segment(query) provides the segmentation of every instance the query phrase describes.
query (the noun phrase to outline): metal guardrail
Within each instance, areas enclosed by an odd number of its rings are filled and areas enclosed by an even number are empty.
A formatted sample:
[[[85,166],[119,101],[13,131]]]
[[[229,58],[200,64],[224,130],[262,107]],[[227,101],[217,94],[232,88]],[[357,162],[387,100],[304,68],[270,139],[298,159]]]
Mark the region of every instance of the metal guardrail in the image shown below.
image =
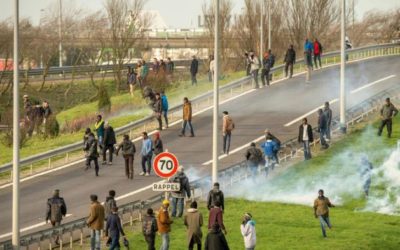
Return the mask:
[[[349,61],[364,58],[400,54],[400,45],[392,44],[384,44],[352,49],[347,51],[349,54]],[[75,151],[82,150],[82,143],[78,142],[66,146],[60,147],[50,151],[28,157],[21,160],[20,163],[21,167],[27,166],[43,160],[48,160],[49,169],[51,167],[51,158],[65,154],[66,163],[68,161],[70,153]],[[129,133],[131,138],[134,138],[133,131],[142,127],[144,132],[150,128],[154,118],[152,115],[115,129],[116,134],[120,135],[125,133]],[[249,76],[234,81],[231,83],[220,87],[220,95],[223,96],[225,92],[228,98],[233,96],[235,88],[240,88],[240,93],[252,86],[252,78]],[[207,106],[211,106],[211,99],[213,95],[213,91],[209,91],[191,100],[194,114],[201,107],[202,102],[205,102]],[[335,64],[340,61],[340,51],[323,54],[322,61],[326,67],[326,65]],[[183,105],[177,105],[169,109],[170,121],[173,121],[175,117],[180,117],[179,111],[180,113]],[[271,71],[275,80],[278,77],[284,75],[284,65],[275,66]],[[12,170],[12,162],[0,166],[0,174]],[[296,65],[300,65],[300,68],[294,68],[302,73],[306,66],[303,65],[304,59],[297,60]]]
[[[75,239],[79,239],[81,247],[84,240],[86,227],[86,218],[83,218],[65,223],[58,227],[45,229],[37,232],[27,234],[21,237],[21,247],[28,247],[37,243],[39,250],[42,242],[49,241],[49,249],[52,249],[51,241],[54,236],[59,235],[61,239],[70,238],[66,241],[60,241],[61,247],[68,242],[72,250]],[[389,96],[394,99],[399,98],[400,94],[400,87],[393,87],[386,90],[382,91],[347,110],[346,114],[349,119],[348,126],[353,124],[373,112],[378,110],[382,102],[383,98]],[[134,221],[141,221],[143,211],[149,207],[153,207],[161,202],[164,198],[164,194],[158,194],[144,201],[137,200],[123,205],[119,205],[119,212],[120,216],[125,223],[132,226]],[[246,179],[252,176],[247,167],[247,161],[242,161],[218,172],[219,181],[223,190],[227,190],[229,186]],[[190,182],[195,197],[204,198],[208,190],[211,186],[211,177],[207,176]],[[302,147],[293,148],[293,143],[297,141],[297,137],[286,141],[282,144],[282,148],[288,147],[292,150],[280,157],[280,162],[286,162],[293,158],[299,157],[297,153],[301,153]],[[0,250],[12,250],[12,245],[11,240],[0,242]],[[320,141],[317,139],[311,145],[313,148]],[[261,166],[258,171],[260,172],[267,167]],[[75,231],[78,231],[78,235],[73,236]],[[337,116],[334,120],[338,126]]]

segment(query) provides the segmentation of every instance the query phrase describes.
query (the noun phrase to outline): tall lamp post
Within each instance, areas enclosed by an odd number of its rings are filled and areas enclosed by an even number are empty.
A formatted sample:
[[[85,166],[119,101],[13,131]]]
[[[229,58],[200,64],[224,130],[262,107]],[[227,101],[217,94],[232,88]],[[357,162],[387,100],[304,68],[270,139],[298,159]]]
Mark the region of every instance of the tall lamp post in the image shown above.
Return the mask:
[[[271,0],[268,0],[268,49],[271,49]]]
[[[264,24],[265,0],[261,0],[260,5],[260,52],[259,57],[260,55],[260,60],[262,63],[264,51]]]
[[[214,0],[215,15],[215,19],[214,46],[214,61],[215,65],[214,76],[214,86],[213,109],[213,136],[212,167],[212,179],[213,183],[217,182],[218,178],[218,123],[219,101],[219,85],[218,81],[219,71],[219,0]]]
[[[19,0],[14,0],[14,28],[13,71],[13,165],[12,178],[13,182],[12,205],[12,245],[14,250],[18,250],[20,247],[20,241],[19,218],[19,67],[18,63],[19,61],[18,51],[19,39]]]
[[[59,35],[59,67],[61,67],[63,66],[62,61],[62,0],[59,0],[59,17],[58,21]]]
[[[345,133],[346,131],[346,96],[345,75],[345,61],[346,57],[345,52],[345,37],[346,19],[345,14],[346,16],[345,10],[346,12],[345,5],[346,0],[341,0],[341,53],[341,57],[340,78],[340,130]]]

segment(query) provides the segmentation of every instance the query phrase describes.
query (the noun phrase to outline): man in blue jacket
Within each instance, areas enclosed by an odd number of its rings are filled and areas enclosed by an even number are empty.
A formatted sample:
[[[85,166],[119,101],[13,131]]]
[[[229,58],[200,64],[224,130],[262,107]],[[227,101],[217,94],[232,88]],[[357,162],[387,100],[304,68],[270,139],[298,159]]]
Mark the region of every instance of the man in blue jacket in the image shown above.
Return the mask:
[[[142,145],[141,153],[142,159],[141,163],[143,172],[139,175],[143,175],[148,176],[150,175],[151,166],[152,154],[153,144],[152,146],[152,141],[148,136],[147,132],[143,132],[142,135],[143,138]],[[146,166],[147,164],[147,168],[146,170]]]
[[[168,127],[168,109],[169,109],[167,96],[166,96],[164,91],[161,91],[162,110],[162,114],[165,120],[166,126],[167,129]]]
[[[111,215],[108,216],[106,225],[105,236],[110,238],[109,242],[111,242],[110,249],[109,247],[110,250],[115,249],[120,249],[120,245],[119,241],[120,235],[121,233],[125,239],[125,234],[122,227],[120,218],[118,215],[118,207],[114,207],[113,206]]]
[[[272,137],[267,135],[266,140],[265,142],[261,144],[261,148],[263,148],[265,157],[266,165],[265,163],[266,169],[266,174],[268,174],[269,170],[270,167],[272,171],[274,169],[275,163],[274,153],[277,149],[278,148],[278,144],[272,139]]]

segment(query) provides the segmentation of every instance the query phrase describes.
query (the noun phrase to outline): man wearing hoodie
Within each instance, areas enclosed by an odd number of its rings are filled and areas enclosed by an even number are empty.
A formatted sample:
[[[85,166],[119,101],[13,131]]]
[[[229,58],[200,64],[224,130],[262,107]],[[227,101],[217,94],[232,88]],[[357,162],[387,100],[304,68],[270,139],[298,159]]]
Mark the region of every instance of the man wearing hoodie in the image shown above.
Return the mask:
[[[97,177],[99,172],[99,168],[98,159],[99,155],[97,147],[97,141],[94,135],[91,131],[88,136],[84,146],[84,150],[86,153],[86,167],[85,171],[86,170],[91,167],[90,166],[91,161],[94,161],[95,167],[95,173]]]
[[[148,136],[147,132],[143,132],[142,135],[143,138],[142,145],[141,153],[142,159],[141,163],[143,172],[139,175],[146,176],[150,176],[151,164],[152,157],[153,151],[152,141]],[[147,164],[147,168],[146,170],[146,166]]]
[[[104,138],[102,154],[103,154],[103,165],[107,164],[107,160],[106,155],[108,149],[109,152],[109,159],[108,164],[111,165],[112,165],[114,149],[114,145],[116,144],[116,138],[115,133],[112,126],[110,126],[108,122],[105,122],[104,129],[105,127],[104,134]]]
[[[107,221],[108,216],[111,215],[113,207],[117,207],[117,206],[115,198],[116,193],[115,190],[111,190],[110,189],[109,194],[106,198],[106,201],[104,202],[104,206],[105,220]]]
[[[320,134],[320,138],[321,148],[323,149],[327,149],[329,146],[325,139],[325,138],[327,134],[327,126],[328,124],[327,119],[322,109],[318,109],[318,131]]]
[[[202,232],[201,228],[203,224],[203,218],[202,214],[198,211],[197,206],[198,206],[196,201],[193,201],[190,206],[190,207],[187,211],[187,213],[184,218],[184,225],[186,226],[187,230],[187,234],[188,246],[189,250],[193,250],[195,243],[197,246],[197,250],[201,250],[202,240]]]
[[[256,221],[252,220],[252,215],[249,213],[245,213],[243,219],[242,223],[240,227],[242,236],[243,236],[244,240],[245,249],[248,250],[254,250],[256,245],[256,235],[255,222]]]
[[[168,200],[164,200],[158,214],[157,221],[158,232],[161,234],[162,242],[162,246],[161,244],[160,250],[168,250],[169,248],[169,240],[170,242],[169,234],[171,231],[171,224],[174,222],[170,219],[168,211],[169,204]]]
[[[161,91],[161,95],[162,109],[162,114],[165,120],[165,124],[166,124],[165,128],[168,128],[168,110],[169,108],[167,96],[166,96],[164,91]]]
[[[184,172],[184,168],[183,166],[179,166],[178,171],[176,175],[173,180],[173,182],[181,184],[180,185],[180,190],[176,192],[171,192],[172,200],[172,211],[171,216],[174,217],[182,217],[183,212],[184,208],[184,200],[186,196],[190,199],[191,195],[189,180],[185,173]]]
[[[207,200],[207,206],[208,210],[209,210],[216,205],[214,204],[218,201],[220,203],[222,210],[226,210],[224,208],[224,195],[222,191],[220,189],[220,184],[217,182],[213,184],[213,189],[209,192]]]
[[[190,129],[191,135],[190,137],[194,137],[194,132],[193,127],[191,122],[192,120],[192,107],[187,97],[184,98],[183,111],[183,124],[181,134],[178,136],[185,136],[186,126],[188,125]]]
[[[154,215],[153,209],[152,208],[148,208],[146,214],[143,219],[142,225],[142,229],[145,240],[148,246],[148,250],[155,250],[155,240],[156,234],[158,230],[157,221]]]
[[[228,155],[229,153],[230,146],[231,140],[232,131],[235,127],[235,125],[231,117],[229,116],[228,111],[223,111],[223,121],[222,126],[223,144],[223,153]]]
[[[135,144],[130,140],[129,135],[124,135],[123,137],[123,141],[119,144],[116,150],[116,155],[118,155],[120,149],[122,149],[122,152],[125,164],[125,173],[127,178],[129,179],[133,179],[134,173],[133,162],[134,164],[134,155],[136,152]]]
[[[293,45],[290,45],[285,55],[284,61],[285,65],[285,77],[288,77],[288,72],[289,74],[289,78],[292,78],[293,74],[293,67],[296,61],[296,53],[293,47]]]
[[[225,237],[221,230],[220,225],[218,224],[214,224],[207,235],[205,243],[205,250],[228,250],[230,249],[227,242]]]
[[[265,142],[261,144],[261,148],[263,148],[265,157],[265,165],[266,169],[265,169],[267,176],[270,169],[273,170],[276,162],[275,161],[275,153],[273,153],[277,150],[278,146],[277,144],[274,140],[273,141],[271,136],[267,136]]]

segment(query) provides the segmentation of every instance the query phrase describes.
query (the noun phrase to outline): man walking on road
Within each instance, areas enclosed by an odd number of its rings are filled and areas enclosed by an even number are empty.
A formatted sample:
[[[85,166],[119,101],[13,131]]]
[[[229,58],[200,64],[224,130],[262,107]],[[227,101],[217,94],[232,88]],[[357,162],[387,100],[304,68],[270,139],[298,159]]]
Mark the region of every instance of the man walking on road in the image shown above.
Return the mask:
[[[328,198],[324,196],[324,192],[321,188],[318,193],[319,195],[317,199],[315,199],[314,204],[314,212],[315,218],[319,218],[321,228],[323,236],[323,237],[327,237],[325,228],[325,224],[330,230],[332,227],[329,218],[329,207],[334,207],[334,205],[330,202]]]
[[[155,250],[155,240],[156,234],[158,230],[157,221],[154,215],[153,209],[148,207],[146,215],[144,217],[142,224],[142,229],[144,237],[148,247],[148,250]]]
[[[99,155],[97,147],[97,141],[95,138],[94,134],[91,132],[90,132],[85,143],[84,150],[86,153],[86,166],[85,170],[89,169],[90,167],[91,161],[94,161],[95,167],[95,172],[96,176],[99,176],[99,168],[98,159]]]
[[[91,203],[89,216],[86,222],[87,226],[91,229],[91,250],[100,250],[101,242],[101,232],[104,228],[104,216],[105,218],[104,207],[98,202],[98,198],[97,195],[91,195],[90,197]]]
[[[330,146],[329,145],[326,141],[325,138],[327,134],[328,124],[327,118],[326,118],[325,114],[322,109],[318,109],[318,131],[320,134],[320,141],[321,147],[322,149],[326,149]]]
[[[164,91],[161,91],[162,113],[163,116],[165,120],[165,124],[166,124],[165,128],[168,128],[168,110],[169,108],[167,96],[166,96]]]
[[[292,78],[293,74],[293,67],[296,61],[296,53],[293,47],[293,45],[290,45],[289,48],[286,53],[284,58],[285,68],[285,77],[288,77],[288,70],[289,72],[289,78]]]
[[[109,242],[111,242],[109,250],[119,250],[120,248],[119,238],[121,233],[126,240],[125,235],[123,228],[121,224],[121,220],[118,214],[118,207],[113,207],[111,213],[108,217],[107,220],[105,233],[105,237],[109,237]]]
[[[105,127],[104,134],[104,140],[102,153],[103,155],[103,165],[107,164],[107,160],[106,157],[107,149],[109,152],[109,159],[108,164],[111,165],[112,165],[114,149],[114,145],[116,144],[116,138],[115,133],[113,129],[114,128],[110,126],[108,122],[105,122],[104,129]]]
[[[117,206],[115,198],[116,193],[115,190],[111,190],[110,189],[109,194],[106,198],[106,201],[104,203],[105,217],[106,222],[108,217],[110,215],[111,215],[113,207],[117,207]]]
[[[151,166],[152,155],[153,153],[153,148],[152,141],[148,136],[147,132],[143,132],[142,135],[143,140],[142,143],[141,155],[142,157],[141,163],[143,172],[139,175],[150,176]],[[146,170],[146,166],[147,164],[147,168]]]
[[[188,248],[189,250],[193,250],[194,248],[194,244],[198,245],[197,246],[197,250],[201,250],[202,240],[202,232],[201,228],[203,224],[203,217],[201,213],[199,212],[197,208],[198,206],[196,201],[194,201],[190,204],[190,208],[187,211],[187,213],[184,218],[184,225],[186,226],[187,230],[187,234]]]
[[[304,150],[304,156],[305,160],[307,160],[311,159],[312,156],[311,155],[310,143],[314,142],[313,141],[313,133],[311,125],[308,124],[307,119],[308,118],[303,118],[303,121],[299,128],[298,142],[303,144]]]
[[[392,118],[397,115],[398,111],[396,107],[391,103],[390,98],[386,98],[386,102],[383,106],[380,111],[381,119],[381,124],[379,128],[378,135],[379,136],[381,136],[383,129],[386,125],[387,128],[388,138],[390,138],[392,133]]]
[[[254,178],[257,175],[258,168],[264,160],[262,151],[258,148],[257,148],[255,143],[253,142],[252,142],[247,150],[245,155],[247,162],[247,164]]]
[[[120,149],[122,149],[122,152],[125,164],[125,174],[128,179],[133,179],[134,173],[134,169],[133,165],[134,161],[134,156],[136,152],[136,148],[134,143],[130,140],[129,135],[124,135],[123,137],[123,141],[119,144],[116,150],[116,155],[118,155]]]
[[[50,219],[52,227],[57,227],[61,225],[62,217],[65,217],[67,212],[67,208],[65,202],[63,198],[59,196],[60,191],[57,188],[53,193],[53,197],[48,199],[47,201],[46,220],[46,225]],[[55,242],[58,246],[59,244],[59,236],[58,233],[55,238]]]
[[[313,70],[312,58],[313,44],[307,39],[305,40],[304,49],[304,59],[307,69],[306,78],[306,82],[309,82],[310,80],[311,74],[312,68]]]
[[[223,144],[223,153],[229,155],[230,146],[231,140],[232,131],[235,127],[235,125],[231,117],[229,116],[228,111],[223,111],[223,122],[222,126]]]
[[[170,219],[168,211],[169,204],[168,200],[164,200],[158,214],[157,220],[158,232],[161,234],[162,242],[160,249],[161,250],[167,250],[169,249],[169,245],[170,239],[169,234],[171,231],[171,224],[174,222]]]
[[[185,136],[186,127],[188,124],[191,134],[190,138],[191,137],[194,137],[194,132],[192,124],[192,107],[187,97],[184,98],[183,111],[183,124],[181,134],[178,136]]]
[[[184,202],[186,195],[190,200],[191,194],[189,180],[185,173],[184,172],[184,168],[183,166],[179,166],[177,175],[174,177],[173,182],[175,183],[179,183],[180,185],[180,190],[176,192],[171,192],[172,200],[172,211],[171,216],[174,217],[182,217],[183,212],[184,208]]]
[[[321,59],[322,50],[322,46],[318,39],[314,39],[313,49],[314,59],[315,68],[317,69],[318,67],[318,61],[319,63],[319,67],[322,68]]]
[[[223,211],[224,209],[224,195],[222,191],[220,189],[220,185],[217,181],[213,186],[213,189],[209,192],[207,200],[207,206],[208,210],[215,206],[216,202],[218,201]]]
[[[196,76],[198,72],[198,61],[194,55],[192,58],[191,66],[190,67],[191,79],[192,85],[197,85],[197,81]]]
[[[325,102],[324,109],[324,114],[326,118],[327,122],[326,139],[329,142],[331,138],[331,132],[332,114],[332,109],[331,111],[329,102]]]

